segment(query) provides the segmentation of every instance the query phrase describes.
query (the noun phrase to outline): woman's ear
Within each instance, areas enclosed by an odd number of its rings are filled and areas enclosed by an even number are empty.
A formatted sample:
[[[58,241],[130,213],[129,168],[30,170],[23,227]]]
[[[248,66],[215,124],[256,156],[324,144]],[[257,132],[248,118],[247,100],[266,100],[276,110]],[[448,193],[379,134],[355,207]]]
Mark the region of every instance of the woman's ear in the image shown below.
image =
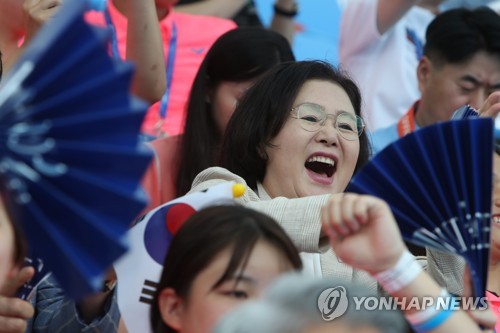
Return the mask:
[[[264,146],[263,148],[263,144],[261,144],[256,148],[257,150],[258,156],[267,162],[268,156],[266,152]]]
[[[159,295],[158,303],[161,316],[164,323],[173,329],[177,331],[181,331],[182,327],[182,315],[183,305],[182,300],[176,293],[174,289],[170,288],[165,288]]]

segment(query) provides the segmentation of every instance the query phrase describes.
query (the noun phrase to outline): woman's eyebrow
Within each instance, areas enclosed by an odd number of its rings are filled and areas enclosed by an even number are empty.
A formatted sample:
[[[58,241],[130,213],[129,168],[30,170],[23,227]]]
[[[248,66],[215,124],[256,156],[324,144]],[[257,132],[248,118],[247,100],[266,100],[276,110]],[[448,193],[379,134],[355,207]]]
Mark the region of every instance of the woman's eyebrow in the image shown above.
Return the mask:
[[[236,274],[232,276],[226,281],[246,282],[245,283],[253,284],[257,284],[257,280],[254,278],[248,275],[244,274]]]
[[[351,114],[356,115],[355,111],[351,112],[343,109],[334,109],[334,113],[328,113],[325,106],[322,105],[314,102],[310,102],[306,100],[306,101],[299,103],[293,108],[295,108],[300,105],[307,104],[309,104],[314,105],[320,107],[322,111],[326,114],[334,114],[336,115],[342,113],[347,113]]]

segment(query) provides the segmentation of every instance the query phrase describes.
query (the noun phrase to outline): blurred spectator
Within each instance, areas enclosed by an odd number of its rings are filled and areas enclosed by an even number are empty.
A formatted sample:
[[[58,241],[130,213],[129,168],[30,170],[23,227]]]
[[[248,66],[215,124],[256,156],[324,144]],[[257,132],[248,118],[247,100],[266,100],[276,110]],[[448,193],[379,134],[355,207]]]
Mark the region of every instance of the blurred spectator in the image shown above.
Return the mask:
[[[148,111],[142,129],[145,134],[151,138],[168,135],[177,135],[182,133],[185,115],[185,111],[190,89],[197,71],[206,53],[215,40],[224,33],[236,27],[233,21],[212,17],[177,13],[172,9],[177,0],[163,0],[155,2],[164,51],[167,83],[167,88],[163,94],[162,100],[151,107]],[[103,26],[107,26],[115,32],[112,36],[112,51],[114,56],[124,58],[127,53],[127,24],[125,0],[110,0],[106,13],[90,13],[87,17],[89,22]]]
[[[395,140],[421,127],[430,125],[436,122],[449,120],[453,112],[460,107],[468,104],[477,109],[481,107],[491,93],[500,89],[500,16],[488,8],[481,8],[472,11],[467,9],[454,9],[441,14],[429,25],[426,35],[427,41],[423,50],[423,56],[416,71],[417,80],[421,93],[420,100],[413,101],[405,115],[400,119],[398,123],[375,132],[372,136],[373,151],[376,153]]]
[[[346,295],[339,294],[331,305],[339,309],[343,306],[342,301],[348,301],[356,297],[377,297],[377,294],[360,284],[355,284],[340,280],[322,279],[313,278],[296,274],[286,274],[271,285],[266,291],[262,300],[249,302],[224,316],[215,329],[213,333],[300,333],[304,332],[367,333],[400,333],[405,332],[407,327],[405,320],[400,311],[390,311],[379,309],[369,311],[361,307],[357,310],[354,302],[349,302],[344,315],[331,321],[324,320],[318,306],[318,300],[323,291],[340,286],[346,289]]]
[[[405,112],[410,104],[419,97],[415,71],[422,55],[426,27],[432,21],[441,1],[437,0],[338,0],[343,7],[341,24],[339,54],[340,64],[351,73],[360,87],[364,100],[364,114],[367,124],[367,128],[371,131],[388,126],[397,121]]]
[[[163,271],[155,293],[150,319],[153,332],[158,333],[182,332],[187,333],[211,332],[217,322],[224,314],[249,300],[261,297],[265,288],[281,274],[301,269],[302,265],[297,250],[283,229],[269,216],[241,206],[219,206],[205,209],[192,216],[184,223],[172,240],[163,265]]]
[[[179,11],[194,14],[210,15],[234,20],[238,26],[263,26],[256,9],[256,6],[253,0],[180,0],[175,8]],[[276,0],[274,4],[274,16],[270,28],[286,37],[291,44],[295,33],[294,28],[294,22],[293,18],[297,15],[298,11],[296,0]]]
[[[173,136],[152,141],[151,146],[155,152],[155,161],[145,175],[143,184],[151,199],[148,208],[151,209],[176,197],[187,194],[196,175],[203,170],[217,164],[219,149],[226,126],[238,103],[248,88],[264,73],[277,64],[286,61],[293,61],[294,57],[290,46],[284,37],[275,32],[260,28],[239,28],[230,31],[221,36],[210,49],[200,67],[193,84],[187,108],[187,116],[184,134],[180,136]]]

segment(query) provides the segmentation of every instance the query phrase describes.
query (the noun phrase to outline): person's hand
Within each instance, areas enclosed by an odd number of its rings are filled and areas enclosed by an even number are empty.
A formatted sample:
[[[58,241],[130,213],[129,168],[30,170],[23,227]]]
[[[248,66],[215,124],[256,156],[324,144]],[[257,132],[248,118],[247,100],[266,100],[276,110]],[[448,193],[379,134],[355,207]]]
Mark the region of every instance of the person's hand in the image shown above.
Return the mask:
[[[22,333],[26,330],[27,320],[34,315],[34,310],[31,304],[14,296],[16,291],[25,283],[30,280],[31,280],[35,273],[34,267],[25,267],[15,271],[9,278],[0,291],[0,333]]]
[[[500,111],[500,91],[496,91],[489,95],[482,107],[478,110],[480,117],[489,117],[496,118],[496,117]]]
[[[489,332],[493,332],[494,326],[495,328],[496,318],[491,308],[487,309],[482,309],[470,310],[466,311],[469,316],[479,325],[480,325],[485,329],[484,333]],[[462,297],[468,298],[473,296],[473,286],[469,268],[467,265],[465,268],[463,282],[464,280],[463,292]]]
[[[113,295],[113,292],[104,290],[88,296],[80,300],[76,305],[80,313],[80,317],[83,321],[87,323],[91,323],[95,318],[102,317],[105,313],[105,306],[107,302],[107,299]],[[114,289],[117,280],[115,271],[112,266],[106,273],[105,281],[112,282],[112,289]]]
[[[46,23],[57,13],[60,8],[62,4],[63,0],[25,0],[23,6],[24,10],[26,14],[26,39],[29,40],[36,34],[41,27]]]
[[[332,247],[338,257],[344,262],[358,269],[364,270],[371,274],[377,273],[393,267],[405,250],[405,246],[394,218],[388,205],[383,200],[370,196],[353,194],[333,195],[322,209],[322,222],[325,233],[329,236]]]

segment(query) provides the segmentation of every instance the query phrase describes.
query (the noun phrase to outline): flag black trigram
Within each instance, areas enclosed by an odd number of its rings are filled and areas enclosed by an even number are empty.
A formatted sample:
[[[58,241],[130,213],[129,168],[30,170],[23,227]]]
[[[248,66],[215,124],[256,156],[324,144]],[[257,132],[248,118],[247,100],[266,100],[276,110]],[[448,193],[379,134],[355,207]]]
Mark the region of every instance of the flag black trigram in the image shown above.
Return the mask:
[[[149,280],[145,280],[144,284],[139,301],[147,304],[152,305],[153,301],[154,295],[158,286],[158,283]]]

